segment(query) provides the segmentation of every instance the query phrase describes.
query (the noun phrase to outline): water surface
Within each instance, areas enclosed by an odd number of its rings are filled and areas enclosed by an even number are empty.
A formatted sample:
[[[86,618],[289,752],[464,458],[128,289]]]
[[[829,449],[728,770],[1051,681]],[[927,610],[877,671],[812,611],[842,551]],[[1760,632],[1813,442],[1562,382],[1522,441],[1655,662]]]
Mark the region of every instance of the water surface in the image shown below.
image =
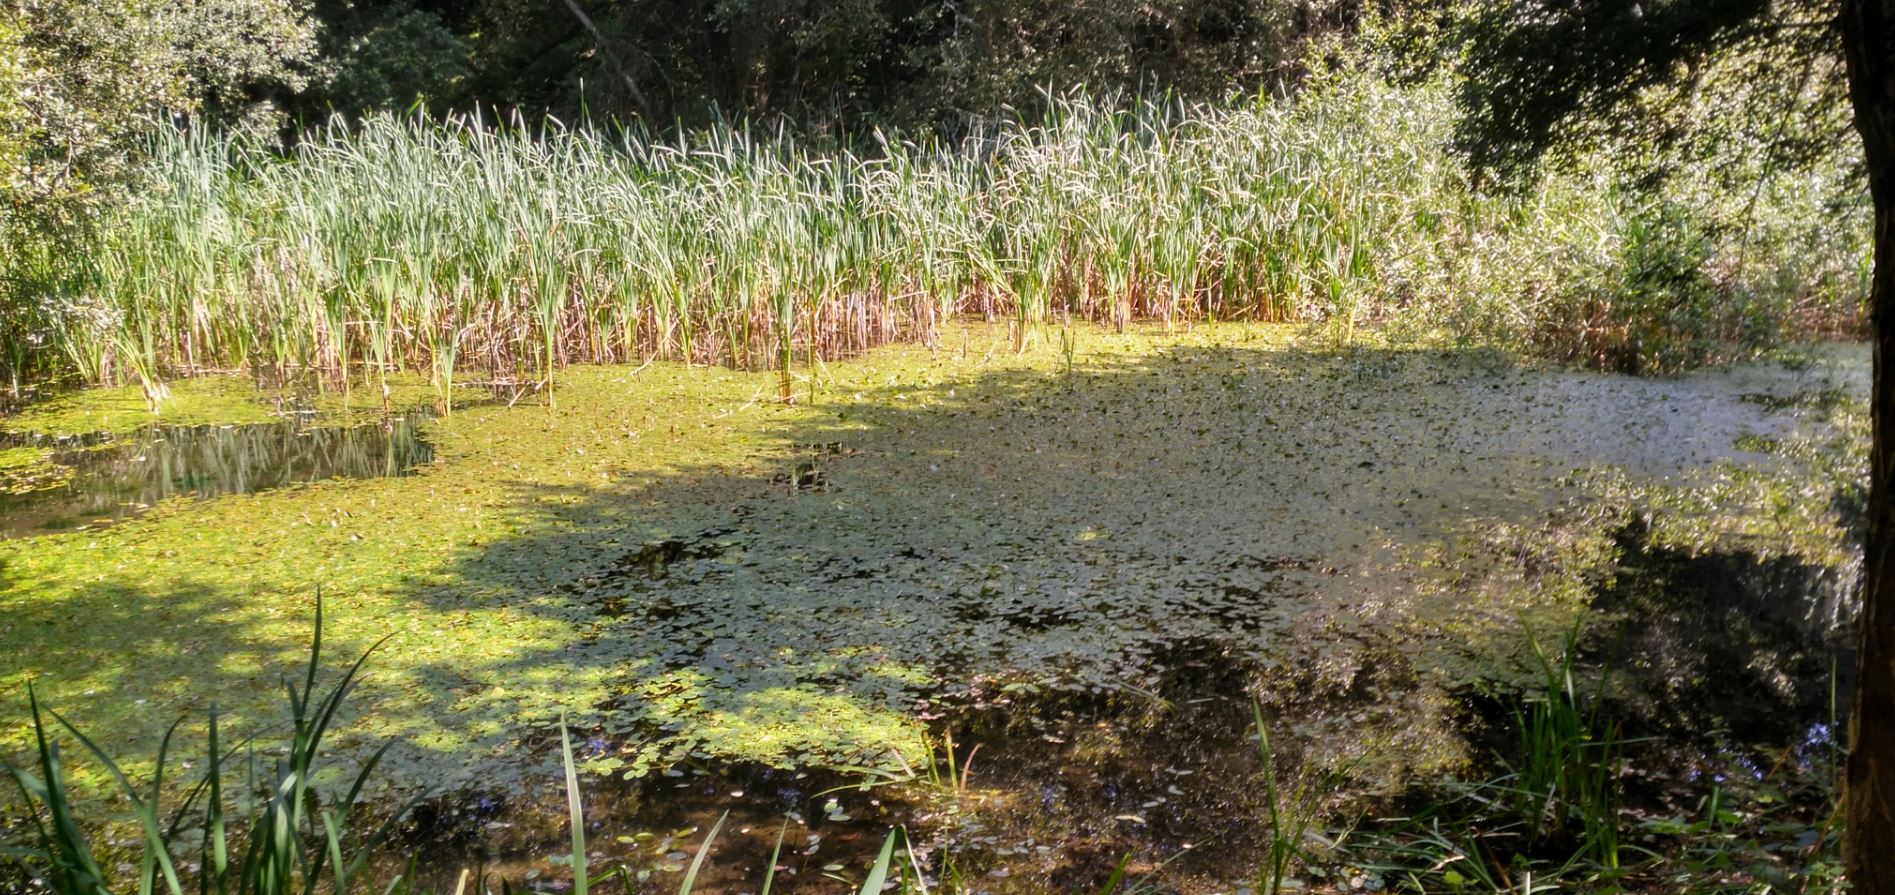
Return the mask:
[[[0,493],[0,537],[21,537],[79,528],[92,528],[142,513],[163,500],[187,496],[201,499],[256,492],[333,478],[369,479],[403,475],[432,459],[433,449],[418,431],[425,415],[406,415],[369,424],[343,427],[315,425],[303,418],[249,425],[150,426],[122,435],[97,434],[65,437],[18,435],[0,436],[0,447],[40,448],[65,483],[24,493]]]
[[[176,716],[197,717],[211,698],[248,731],[280,717],[276,674],[304,643],[314,586],[332,588],[334,662],[391,632],[333,745],[342,754],[396,742],[380,769],[395,789],[431,787],[436,799],[402,844],[424,854],[423,875],[451,891],[460,871],[481,864],[516,885],[557,887],[565,808],[553,722],[570,721],[601,869],[622,862],[669,890],[715,819],[733,812],[712,858],[721,891],[752,888],[787,817],[785,894],[842,890],[829,873],[857,878],[891,824],[908,824],[923,855],[951,853],[995,895],[1095,889],[1123,854],[1184,893],[1234,892],[1258,854],[1260,764],[1249,729],[1253,696],[1262,704],[1285,775],[1348,773],[1340,792],[1386,796],[1453,773],[1482,773],[1507,746],[1508,696],[1532,667],[1519,620],[1530,615],[1550,638],[1584,613],[1589,647],[1627,688],[1617,711],[1630,735],[1679,744],[1676,760],[1639,759],[1665,782],[1705,774],[1693,732],[1725,730],[1731,747],[1799,745],[1826,708],[1834,631],[1846,627],[1859,555],[1841,534],[1858,517],[1868,356],[1857,346],[1679,378],[1637,379],[1522,366],[1479,354],[1300,346],[1262,328],[1164,335],[1085,333],[1075,359],[1015,350],[1003,332],[958,350],[899,346],[830,367],[815,403],[774,404],[774,378],[671,365],[563,370],[557,406],[472,407],[427,428],[439,458],[426,474],[187,503],[96,536],[0,543],[0,707],[30,679],[49,703],[82,714],[117,753],[139,755]],[[949,797],[927,779],[951,732],[968,793]],[[853,765],[906,783],[840,793]]]

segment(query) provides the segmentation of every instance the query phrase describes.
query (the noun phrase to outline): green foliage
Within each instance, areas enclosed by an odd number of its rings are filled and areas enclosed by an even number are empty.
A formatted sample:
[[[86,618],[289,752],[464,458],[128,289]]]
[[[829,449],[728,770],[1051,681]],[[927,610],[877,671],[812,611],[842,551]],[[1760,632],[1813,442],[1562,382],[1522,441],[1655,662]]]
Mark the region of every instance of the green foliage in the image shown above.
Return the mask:
[[[465,83],[472,74],[467,42],[449,28],[438,12],[399,4],[380,9],[370,4],[348,4],[348,17],[338,12],[325,15],[324,45],[316,94],[297,97],[297,108],[303,109],[319,96],[322,106],[305,110],[317,121],[332,110],[405,109],[418,103],[436,103],[461,98]]]
[[[87,292],[92,273],[80,247],[89,245],[98,219],[111,212],[141,169],[149,139],[175,116],[248,133],[273,130],[280,122],[272,112],[272,97],[301,87],[314,49],[313,28],[301,0],[199,0],[177,3],[136,0],[56,0],[0,4],[0,367],[16,400],[25,378],[72,370],[39,350],[71,327],[98,326],[98,315],[111,313]]]
[[[7,353],[100,381],[138,381],[160,402],[162,379],[209,367],[326,374],[334,382],[382,386],[393,369],[425,369],[445,395],[464,369],[549,385],[559,364],[668,357],[784,371],[781,396],[791,396],[789,370],[902,337],[931,343],[942,321],[958,312],[1010,316],[1022,347],[1046,321],[1266,319],[1319,322],[1347,342],[1359,324],[1386,322],[1456,339],[1537,342],[1549,353],[1606,367],[1661,371],[1755,351],[1796,332],[1828,332],[1854,319],[1867,236],[1821,193],[1770,180],[1743,217],[1701,202],[1703,180],[1679,176],[1654,200],[1621,188],[1603,158],[1592,172],[1554,177],[1527,194],[1488,194],[1471,187],[1446,147],[1451,108],[1445,86],[1392,87],[1365,69],[1341,67],[1294,99],[1209,106],[1062,98],[1039,120],[1015,118],[963,143],[897,140],[825,153],[789,138],[724,127],[673,143],[582,128],[537,134],[471,117],[438,122],[390,116],[315,132],[287,159],[256,143],[195,132],[164,136],[146,189],[106,226],[87,265],[59,267],[27,284],[93,307],[5,337]]]
[[[424,97],[438,109],[517,108],[533,115],[638,119],[652,127],[701,126],[733,117],[789,121],[812,132],[869,132],[891,126],[962,131],[974,120],[1017,109],[1035,117],[1045,106],[1045,90],[1170,91],[1196,100],[1293,83],[1322,48],[1320,38],[1348,29],[1358,7],[1329,0],[1220,0],[1213,2],[1105,0],[1080,6],[1036,0],[847,0],[843,3],[800,0],[505,0],[457,7],[398,0],[353,2],[317,2],[336,76],[300,97],[300,106],[312,122],[333,109],[350,116],[402,108]]]
[[[1623,742],[1617,726],[1599,720],[1597,695],[1584,707],[1576,686],[1578,627],[1567,633],[1559,656],[1550,657],[1528,628],[1527,638],[1542,678],[1538,687],[1522,696],[1512,718],[1519,749],[1511,772],[1490,780],[1468,783],[1450,781],[1443,792],[1412,817],[1399,819],[1366,838],[1364,852],[1384,854],[1390,862],[1380,867],[1404,876],[1412,892],[1538,892],[1593,884],[1611,888],[1620,876],[1621,786]]]
[[[1870,258],[1859,144],[1853,139],[1831,12],[1822,4],[1721,0],[1613,1],[1576,7],[1554,3],[1442,3],[1426,27],[1403,21],[1371,35],[1411,71],[1449,72],[1458,111],[1452,137],[1477,182],[1510,191],[1541,192],[1546,181],[1588,172],[1612,193],[1612,241],[1582,270],[1546,290],[1534,340],[1553,357],[1629,372],[1666,372],[1753,352],[1791,331],[1853,335],[1863,331]]]
[[[1550,658],[1529,627],[1528,638],[1544,679],[1542,688],[1515,710],[1515,723],[1520,739],[1520,762],[1507,789],[1523,821],[1529,845],[1553,843],[1574,848],[1574,853],[1607,872],[1619,870],[1620,779],[1623,769],[1621,737],[1617,725],[1600,721],[1598,694],[1584,707],[1574,682],[1580,629],[1576,625],[1566,636],[1558,658]]]
[[[1460,4],[1447,15],[1459,53],[1437,44],[1426,50],[1443,56],[1460,73],[1458,137],[1476,170],[1506,176],[1526,174],[1548,155],[1565,158],[1615,144],[1623,154],[1689,162],[1713,157],[1735,164],[1730,183],[1742,183],[1745,171],[1759,162],[1770,172],[1832,158],[1847,131],[1845,89],[1833,12],[1828,5],[1808,0],[1665,0],[1653,3],[1619,0],[1576,5],[1536,1],[1523,4]]]
[[[1824,277],[1842,276],[1847,259],[1833,259],[1829,269],[1810,271],[1811,280],[1781,291],[1738,288],[1724,253],[1702,219],[1670,198],[1627,210],[1620,223],[1617,244],[1597,269],[1585,271],[1551,295],[1533,336],[1543,352],[1563,360],[1629,373],[1669,372],[1695,367],[1705,362],[1755,352],[1779,343],[1786,327],[1808,327],[1812,335],[1848,329],[1860,318],[1850,302],[1825,302],[1817,320],[1796,321],[1793,312],[1804,296],[1824,289]]]
[[[25,214],[29,225],[70,226],[86,214],[88,200],[105,195],[137,165],[141,144],[166,115],[195,115],[241,128],[266,123],[259,97],[300,87],[313,48],[312,25],[298,0],[210,0],[178,4],[107,0],[103,2],[10,3],[0,10],[0,44],[11,79],[0,99],[0,160],[6,160],[4,203],[10,222]]]
[[[588,854],[585,839],[583,805],[573,756],[570,735],[563,716],[559,724],[561,739],[561,752],[568,806],[568,820],[572,846],[571,861],[574,895],[586,895]],[[696,867],[694,863],[691,877],[695,877]],[[687,878],[686,892],[690,886]]]
[[[245,895],[310,895],[326,877],[336,892],[349,892],[386,829],[364,837],[352,829],[355,805],[387,746],[368,755],[343,797],[324,806],[311,786],[323,753],[323,740],[368,656],[365,652],[323,695],[316,692],[322,645],[322,616],[319,596],[308,667],[300,688],[293,679],[283,681],[290,711],[288,740],[280,749],[260,750],[248,739],[229,750],[221,743],[217,709],[208,712],[202,775],[187,788],[167,823],[161,801],[172,794],[165,784],[170,744],[182,721],[171,724],[159,744],[148,788],[138,788],[106,751],[57,712],[45,711],[109,773],[132,810],[139,831],[138,870],[130,890],[185,895],[196,881],[198,890]],[[108,880],[90,838],[97,830],[77,816],[61,751],[35,697],[29,695],[38,768],[3,766],[18,786],[29,814],[32,841],[16,852],[59,895],[109,895],[127,883]],[[195,882],[182,872],[184,835],[194,822],[199,836]],[[239,750],[248,751],[252,773],[248,786],[234,780]],[[259,754],[275,754],[274,771],[260,779],[254,776]],[[251,816],[246,829],[233,841],[229,811]]]
[[[779,368],[908,332],[953,309],[1014,315],[1022,341],[1048,315],[1299,318],[1331,323],[1340,339],[1388,318],[1462,338],[1534,341],[1556,356],[1619,369],[1666,370],[1750,352],[1791,332],[1847,332],[1868,270],[1854,159],[1837,151],[1839,73],[1801,5],[1771,9],[1783,28],[1743,29],[1757,3],[1664,4],[1639,17],[1614,4],[1521,30],[1516,10],[1452,8],[1436,30],[1414,10],[1370,22],[1354,48],[1325,38],[1364,28],[1352,4],[1245,0],[1222,3],[854,3],[516,0],[451,10],[391,1],[222,0],[153,5],[123,2],[9,6],[0,34],[0,165],[7,173],[0,362],[15,402],[34,378],[140,383],[155,405],[169,377],[208,366],[317,367],[375,379],[392,366],[426,366],[446,390],[469,359],[548,383],[558,362],[678,353]],[[457,115],[436,126],[385,116],[315,134],[287,167],[263,140],[286,107],[306,121],[423,103],[435,109],[521,107],[592,121],[631,115],[654,127],[707,122],[710,130],[670,145],[633,132],[625,139],[519,117],[509,129]],[[1565,152],[1561,179],[1503,198],[1466,183],[1445,144],[1457,136],[1480,170],[1529,165],[1543,141],[1594,137],[1589,150]],[[855,135],[856,144],[766,138],[725,123],[720,110],[800,120],[799,133]],[[1372,73],[1404,46],[1448,73],[1438,83],[1395,91]],[[1507,62],[1544,43],[1562,58],[1609,52],[1618,66],[1515,72]],[[1630,105],[1648,127],[1587,130],[1578,111]],[[1741,209],[1706,200],[1709,184],[1760,184]],[[891,121],[967,140],[878,138]],[[531,184],[547,201],[489,201],[499,184]],[[1451,96],[1487,111],[1451,132]],[[1123,90],[1189,98],[1125,104]],[[1654,252],[1688,264],[1654,278]],[[1203,107],[1235,85],[1262,92]],[[165,115],[188,119],[186,138],[159,126]],[[206,137],[206,124],[239,134],[227,142]]]
[[[946,41],[909,51],[928,61],[901,106],[907,113],[931,112],[936,120],[963,110],[1040,109],[1044,102],[1041,90],[1161,91],[1196,100],[1211,99],[1242,90],[1281,90],[1304,75],[1323,48],[1323,38],[1346,31],[1355,22],[1357,6],[1328,0],[1228,0],[1212,3],[1171,0],[1147,3],[1109,2],[1080,5],[1044,0],[982,0],[957,8],[947,4],[937,15],[954,29]]]
[[[1297,862],[1310,860],[1305,848],[1305,839],[1317,817],[1325,791],[1337,781],[1328,778],[1318,779],[1305,775],[1292,787],[1281,786],[1261,703],[1253,699],[1253,722],[1258,741],[1268,814],[1268,836],[1256,890],[1263,895],[1278,895],[1285,891],[1290,871]]]

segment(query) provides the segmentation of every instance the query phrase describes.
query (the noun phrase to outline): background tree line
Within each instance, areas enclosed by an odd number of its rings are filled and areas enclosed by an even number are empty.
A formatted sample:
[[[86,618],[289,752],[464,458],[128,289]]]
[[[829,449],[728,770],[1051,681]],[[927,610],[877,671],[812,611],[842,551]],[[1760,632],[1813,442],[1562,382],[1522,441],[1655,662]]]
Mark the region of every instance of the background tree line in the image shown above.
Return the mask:
[[[892,124],[908,127],[948,122],[1004,106],[1032,106],[1042,85],[1084,84],[1095,88],[1175,89],[1198,96],[1288,77],[1312,35],[1344,27],[1358,15],[1356,0],[1090,0],[603,0],[480,0],[463,4],[408,0],[318,0],[314,9],[331,77],[303,95],[300,112],[352,112],[424,101],[441,106],[497,105],[570,117],[584,112],[694,126],[718,115],[788,116],[813,125]]]
[[[843,0],[468,0],[9,0],[0,10],[0,167],[12,210],[73,212],[136,158],[136,140],[166,116],[280,136],[329,119],[386,110],[500,110],[526,118],[634,120],[660,130],[740,118],[791,122],[811,132],[946,128],[1005,109],[1032,112],[1050,90],[1081,84],[1096,92],[1176,92],[1193,98],[1294,81],[1319,37],[1344,32],[1361,14],[1356,0]]]

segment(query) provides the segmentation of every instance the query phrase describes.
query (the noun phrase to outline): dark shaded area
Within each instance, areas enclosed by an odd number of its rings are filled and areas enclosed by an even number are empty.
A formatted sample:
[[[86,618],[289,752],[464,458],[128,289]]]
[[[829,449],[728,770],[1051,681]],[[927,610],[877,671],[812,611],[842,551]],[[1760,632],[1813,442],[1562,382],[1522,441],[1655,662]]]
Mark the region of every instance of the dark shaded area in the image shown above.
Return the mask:
[[[519,109],[528,116],[635,120],[648,128],[693,127],[724,118],[782,120],[813,132],[868,134],[880,126],[963,129],[969,117],[1040,107],[1046,87],[1057,92],[1079,84],[1094,92],[1170,91],[1192,98],[1218,98],[1234,88],[1287,84],[1299,75],[1309,39],[1352,29],[1362,5],[1351,0],[1170,0],[1076,5],[1038,0],[847,0],[837,3],[806,0],[657,0],[498,0],[469,4],[406,0],[349,3],[324,0],[315,6],[335,75],[298,96],[291,107],[312,124],[333,110],[348,115],[425,103],[430,110]]]
[[[1359,782],[1332,760],[1335,748],[1308,734],[1342,717],[1356,723],[1399,724],[1400,700],[1420,687],[1400,653],[1385,649],[1348,683],[1327,686],[1301,673],[1296,688],[1230,643],[1194,639],[1160,647],[1146,660],[1147,686],[1084,692],[994,683],[922,708],[940,749],[914,766],[889,774],[822,768],[783,768],[696,756],[649,777],[582,777],[593,872],[623,866],[634,874],[633,892],[668,892],[718,819],[725,819],[698,883],[706,891],[752,891],[761,883],[780,832],[784,836],[773,892],[834,892],[839,878],[858,882],[892,827],[904,827],[918,856],[998,894],[1096,890],[1128,855],[1133,874],[1202,881],[1235,878],[1256,859],[1267,837],[1264,769],[1254,726],[1252,699],[1260,699],[1280,745],[1273,770],[1288,798],[1329,818],[1370,803]],[[562,875],[565,796],[556,779],[520,790],[458,791],[420,804],[389,850],[386,872],[404,871],[407,854],[419,859],[417,878],[440,889],[451,888],[464,868],[522,885]],[[636,751],[645,743],[592,730],[574,735],[579,759]],[[525,748],[537,754],[558,753],[557,737],[533,736]]]
[[[1634,523],[1618,533],[1622,563],[1613,581],[1601,593],[1594,606],[1620,622],[1601,635],[1633,685],[1626,706],[1632,716],[1672,736],[1702,734],[1715,725],[1742,742],[1789,742],[1801,736],[1808,724],[1827,719],[1832,679],[1839,699],[1846,705],[1853,665],[1852,615],[1844,608],[1860,598],[1854,572],[1813,565],[1791,556],[1763,557],[1744,551],[1693,553],[1650,545],[1642,525]]]
[[[1616,534],[1621,558],[1617,573],[1601,587],[1595,605],[1607,622],[1591,635],[1598,648],[1595,669],[1611,677],[1608,713],[1624,723],[1634,775],[1645,795],[1664,805],[1688,804],[1701,795],[1702,781],[1737,776],[1793,780],[1818,787],[1834,770],[1852,693],[1855,666],[1854,611],[1860,600],[1858,570],[1816,566],[1791,556],[1766,557],[1745,551],[1690,552],[1651,544],[1643,521],[1632,520]],[[1813,786],[1795,794],[1819,815],[1831,793]]]
[[[1253,719],[1253,700],[1261,704],[1276,752],[1272,769],[1284,803],[1328,819],[1345,818],[1375,801],[1374,786],[1354,771],[1384,772],[1381,755],[1371,759],[1333,739],[1354,725],[1401,726],[1423,686],[1402,654],[1368,645],[1358,672],[1338,680],[1309,669],[1271,669],[1269,660],[1230,642],[1193,639],[1160,646],[1146,660],[1152,677],[1136,688],[1090,693],[988,689],[945,711],[947,724],[984,793],[966,821],[947,833],[941,846],[970,877],[991,877],[981,886],[995,892],[1097,891],[1126,856],[1135,875],[1159,873],[1173,884],[1238,883],[1267,848],[1268,782]]]
[[[828,769],[782,769],[760,764],[723,762],[705,757],[641,778],[588,775],[581,778],[592,876],[622,867],[632,874],[632,892],[670,892],[720,818],[724,822],[713,843],[714,860],[707,861],[697,877],[699,892],[755,891],[762,883],[781,834],[773,892],[834,892],[838,874],[859,882],[864,868],[872,864],[890,827],[907,826],[923,842],[939,817],[926,788],[865,785],[860,774]],[[568,876],[562,843],[569,843],[564,790],[557,779],[520,791],[459,791],[418,804],[388,848],[381,868],[386,875],[407,871],[407,856],[416,858],[413,877],[427,891],[452,891],[463,870],[527,887]],[[598,734],[581,732],[573,747],[581,760],[627,747]],[[540,752],[559,750],[557,736],[535,738],[527,748]],[[616,877],[604,885],[616,891],[622,884]]]
[[[1756,146],[1777,168],[1810,163],[1847,138],[1847,118],[1834,113],[1846,103],[1839,37],[1832,6],[1816,2],[1769,3],[1758,0],[1588,0],[1576,3],[1535,0],[1525,3],[1487,5],[1473,15],[1456,17],[1450,29],[1466,52],[1459,101],[1464,113],[1456,133],[1475,171],[1509,177],[1530,173],[1545,157],[1609,140],[1624,140],[1639,153],[1658,153],[1663,164],[1647,173],[1660,176],[1672,165],[1719,157],[1730,142]],[[1742,59],[1743,73],[1737,85],[1712,82],[1712,63],[1725,59]],[[1687,99],[1652,102],[1654,90],[1675,90]],[[1419,54],[1438,66],[1438,45]],[[1702,116],[1688,106],[1699,102],[1717,111]]]

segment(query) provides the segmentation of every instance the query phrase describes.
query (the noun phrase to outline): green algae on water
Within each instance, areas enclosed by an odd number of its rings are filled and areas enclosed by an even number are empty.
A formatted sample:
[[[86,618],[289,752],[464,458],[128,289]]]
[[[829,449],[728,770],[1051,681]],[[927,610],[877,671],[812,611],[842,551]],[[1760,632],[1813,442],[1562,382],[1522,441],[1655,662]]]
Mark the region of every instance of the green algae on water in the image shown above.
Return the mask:
[[[0,415],[0,433],[62,437],[89,435],[117,435],[152,426],[248,425],[274,422],[288,415],[312,415],[328,425],[343,425],[391,412],[400,412],[434,406],[437,392],[417,373],[390,375],[386,400],[379,387],[358,386],[351,392],[329,385],[320,389],[293,384],[275,387],[260,387],[249,377],[220,375],[182,379],[168,384],[170,395],[154,409],[148,406],[143,392],[135,386],[93,388],[57,394],[32,403],[10,415]],[[465,384],[456,388],[456,408],[492,399],[490,395]]]
[[[1016,354],[1005,331],[976,327],[830,365],[807,386],[815,400],[784,406],[773,375],[668,364],[562,370],[559,403],[475,404],[425,425],[437,461],[406,478],[332,481],[159,508],[119,527],[0,543],[0,711],[17,720],[25,681],[121,755],[146,755],[165,725],[217,703],[232,731],[266,722],[280,674],[300,656],[315,586],[324,587],[338,655],[390,635],[354,704],[345,745],[399,741],[385,779],[401,786],[539,780],[551,757],[521,747],[561,713],[616,746],[586,759],[596,773],[643,774],[710,757],[783,766],[910,766],[928,750],[928,718],[974,704],[1154,691],[1179,640],[1219,644],[1289,713],[1301,692],[1352,703],[1286,735],[1356,745],[1338,758],[1397,776],[1429,769],[1456,687],[1520,652],[1519,616],[1581,613],[1600,535],[1562,512],[1607,501],[1670,516],[1653,489],[1716,495],[1719,481],[1814,479],[1859,436],[1829,417],[1778,410],[1746,397],[1853,388],[1867,367],[1857,354],[1800,371],[1771,366],[1658,381],[1528,368],[1495,356],[1303,343],[1287,328],[1223,324],[1173,333],[1076,328],[1072,341]],[[1773,497],[1705,502],[1748,536],[1772,537]],[[83,397],[29,425],[41,430],[113,420]],[[1846,562],[1822,541],[1790,534],[1779,543],[1817,563]],[[1737,451],[1746,435],[1809,447],[1809,457]],[[1548,559],[1503,547],[1551,524]],[[232,387],[230,415],[270,412]],[[1572,570],[1572,587],[1546,587],[1545,562]],[[25,728],[9,721],[4,748],[22,748]]]

